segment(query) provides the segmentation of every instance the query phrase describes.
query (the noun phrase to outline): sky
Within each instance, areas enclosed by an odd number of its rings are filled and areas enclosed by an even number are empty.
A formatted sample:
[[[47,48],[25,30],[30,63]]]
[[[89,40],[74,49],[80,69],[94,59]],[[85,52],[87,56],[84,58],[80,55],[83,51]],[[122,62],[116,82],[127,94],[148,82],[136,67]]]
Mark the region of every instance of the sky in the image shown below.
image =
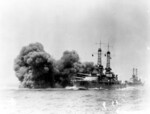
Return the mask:
[[[0,0],[0,85],[3,84],[18,83],[13,67],[15,59],[19,53],[22,47],[27,45],[31,43],[39,42],[43,44],[44,48],[51,56],[57,60],[61,57],[63,52],[66,50],[76,50],[80,57],[80,62],[93,61],[96,65],[97,61],[97,57],[96,53],[99,46],[95,43],[103,42],[102,48],[103,54],[104,55],[107,51],[107,44],[110,43],[111,59],[111,64],[112,70],[116,75],[117,73],[120,80],[129,80],[132,75],[132,68],[138,68],[138,74],[141,79],[145,81],[149,80],[148,74],[150,74],[149,67],[150,69],[150,42],[149,37],[150,31],[149,24],[150,9],[148,0],[81,0],[6,0],[4,1]],[[104,68],[106,65],[106,58],[103,56],[102,61]],[[90,56],[94,53],[94,57]]]

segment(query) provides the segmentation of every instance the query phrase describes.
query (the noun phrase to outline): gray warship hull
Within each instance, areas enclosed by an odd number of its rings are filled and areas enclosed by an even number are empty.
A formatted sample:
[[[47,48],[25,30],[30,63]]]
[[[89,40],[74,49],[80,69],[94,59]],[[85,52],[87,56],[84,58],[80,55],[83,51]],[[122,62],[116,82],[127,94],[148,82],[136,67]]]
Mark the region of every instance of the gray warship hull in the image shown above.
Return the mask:
[[[143,86],[145,84],[143,83],[135,83],[131,82],[126,84],[129,86]]]
[[[88,89],[92,88],[99,89],[110,89],[108,90],[113,89],[119,89],[127,87],[126,86],[126,84],[114,83],[105,83],[97,82],[83,81],[78,81],[73,84],[77,87],[83,87]]]

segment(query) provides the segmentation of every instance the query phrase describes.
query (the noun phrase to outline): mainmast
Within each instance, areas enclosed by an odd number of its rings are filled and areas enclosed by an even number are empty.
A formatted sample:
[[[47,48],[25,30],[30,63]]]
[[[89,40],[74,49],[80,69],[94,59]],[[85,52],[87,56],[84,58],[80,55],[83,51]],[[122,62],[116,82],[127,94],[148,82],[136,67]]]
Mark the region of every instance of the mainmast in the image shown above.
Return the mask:
[[[138,70],[136,68],[136,74],[135,74],[137,78],[138,76]]]
[[[133,68],[133,73],[132,77],[135,78],[136,76],[136,70],[137,69]]]
[[[135,75],[134,72],[134,67],[133,70],[133,77]]]
[[[110,61],[111,57],[110,54],[111,54],[109,50],[109,42],[108,44],[108,50],[106,55],[107,59],[106,68],[105,67],[106,73],[107,74],[109,74],[111,72]]]
[[[97,65],[100,66],[102,65],[102,55],[101,44],[101,40],[100,42],[100,47],[98,49],[98,56]]]
[[[138,80],[138,69],[136,67],[135,71],[136,69],[135,79]]]

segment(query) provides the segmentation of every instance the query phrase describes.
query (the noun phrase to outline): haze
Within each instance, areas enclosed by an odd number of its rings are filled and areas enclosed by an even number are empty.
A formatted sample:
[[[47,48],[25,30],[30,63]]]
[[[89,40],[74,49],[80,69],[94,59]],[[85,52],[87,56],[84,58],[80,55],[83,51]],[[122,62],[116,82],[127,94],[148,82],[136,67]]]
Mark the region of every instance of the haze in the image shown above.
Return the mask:
[[[120,80],[129,80],[132,74],[132,68],[138,68],[138,74],[141,79],[145,81],[149,79],[147,74],[150,74],[149,67],[150,50],[149,31],[149,19],[150,11],[148,1],[144,0],[112,0],[54,0],[12,0],[7,0],[3,1],[0,1],[0,65],[0,83],[3,84],[18,83],[17,79],[14,72],[13,67],[14,60],[19,53],[22,47],[32,43],[38,42],[42,43],[45,49],[53,58],[58,59],[62,56],[62,53],[66,50],[76,50],[79,55],[82,62],[87,61],[93,61],[96,65],[97,57],[96,53],[99,46],[95,44],[101,41],[106,44],[102,46],[102,51],[106,54],[108,41],[112,47],[110,50],[112,55],[111,64],[112,70],[118,75]],[[106,59],[103,55],[103,65],[106,66]],[[94,53],[94,57],[90,56]]]

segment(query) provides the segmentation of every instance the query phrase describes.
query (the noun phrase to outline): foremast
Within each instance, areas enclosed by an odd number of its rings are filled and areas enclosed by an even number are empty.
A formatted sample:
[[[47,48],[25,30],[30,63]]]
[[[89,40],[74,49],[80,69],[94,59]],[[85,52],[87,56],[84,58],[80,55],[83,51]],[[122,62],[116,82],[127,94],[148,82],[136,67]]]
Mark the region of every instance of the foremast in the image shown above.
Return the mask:
[[[102,53],[101,44],[102,44],[100,40],[100,44],[99,42],[100,46],[98,49],[98,57],[97,64],[99,71],[100,75],[103,75],[103,71],[102,58]]]

